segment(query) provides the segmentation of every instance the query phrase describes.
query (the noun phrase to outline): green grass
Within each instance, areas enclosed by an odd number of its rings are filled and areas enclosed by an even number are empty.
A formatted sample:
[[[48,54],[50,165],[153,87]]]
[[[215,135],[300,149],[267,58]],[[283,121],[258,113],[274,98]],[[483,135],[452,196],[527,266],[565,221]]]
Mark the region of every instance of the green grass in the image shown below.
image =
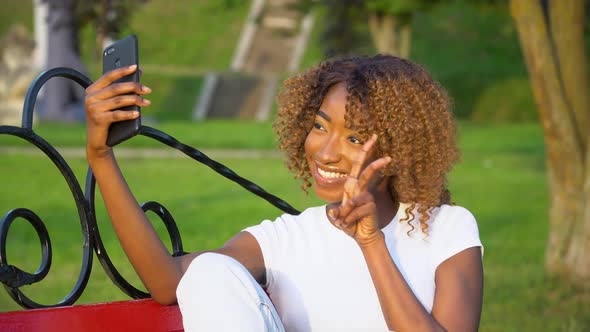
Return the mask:
[[[493,109],[496,105],[485,101],[502,100],[513,113],[524,107],[534,107],[530,94],[517,93],[528,88],[496,90],[507,82],[517,82],[521,85],[528,85],[527,73],[521,53],[515,28],[505,4],[477,5],[464,0],[455,0],[435,5],[431,9],[416,14],[413,25],[411,58],[427,67],[438,80],[448,89],[456,104],[456,114],[461,118],[469,118],[475,107]],[[150,65],[151,70],[146,70],[142,81],[154,89],[152,97],[154,104],[145,113],[161,121],[176,120],[189,120],[199,92],[203,73],[212,70],[227,71],[249,8],[249,1],[197,1],[173,2],[162,0],[150,0],[135,12],[127,29],[121,35],[132,32],[139,36],[140,64]],[[96,79],[100,72],[100,63],[96,57],[95,34],[93,27],[85,26],[80,33],[82,55],[92,78]],[[303,59],[301,68],[308,68],[322,60],[321,43],[322,15],[328,15],[322,11],[318,11],[311,39]],[[32,30],[32,10],[30,4],[22,5],[12,0],[5,4],[13,15],[3,22],[23,22]],[[186,68],[195,72],[187,73],[166,70],[169,66],[176,68]],[[363,48],[368,50],[373,49],[370,45]],[[487,117],[494,119],[493,113]]]
[[[192,251],[219,246],[233,234],[245,227],[266,218],[275,218],[280,212],[268,203],[248,194],[237,185],[230,182],[203,166],[187,159],[177,160],[149,160],[141,159],[123,160],[121,164],[131,186],[136,192],[139,201],[157,200],[168,208],[178,222],[181,233],[184,237],[185,250]],[[2,173],[11,175],[3,181],[3,189],[1,194],[2,211],[17,207],[26,207],[36,212],[46,223],[53,244],[54,258],[52,269],[46,280],[40,285],[25,287],[25,292],[42,303],[54,302],[65,296],[73,286],[79,272],[81,257],[81,233],[74,202],[65,182],[59,175],[58,171],[49,161],[41,157],[3,156]],[[221,160],[239,174],[243,174],[269,191],[280,195],[296,206],[310,205],[310,200],[298,191],[297,184],[290,180],[291,176],[283,171],[281,160]],[[16,222],[9,234],[8,261],[28,271],[34,271],[40,258],[38,243],[32,230],[23,222]],[[105,245],[115,264],[135,285],[139,284],[116,241],[99,197],[97,215]],[[107,301],[127,298],[107,280],[99,265],[95,262],[95,273],[80,303]],[[83,178],[87,167],[82,159],[70,159],[69,163],[79,179]],[[18,308],[2,293],[0,301],[0,311],[13,310]],[[264,175],[258,171],[262,162],[265,166]],[[30,180],[31,174],[37,174],[38,178]],[[161,223],[155,223],[162,232]],[[239,219],[235,216],[248,216]]]
[[[179,2],[160,0],[150,0],[144,5],[138,8],[131,19],[130,25],[120,36],[130,33],[137,34],[139,42],[140,66],[147,66],[141,81],[152,88],[154,92],[149,96],[153,106],[146,108],[144,114],[158,121],[190,121],[193,108],[199,95],[204,73],[214,70],[223,71],[228,69],[244,23],[249,6],[249,2],[239,1],[228,2],[216,1],[189,1]],[[83,58],[92,79],[98,78],[101,72],[101,64],[96,52],[94,27],[86,26],[81,32],[81,47]]]
[[[140,64],[173,65],[204,70],[224,70],[228,68],[250,5],[248,1],[234,1],[230,3],[225,1],[180,1],[150,0],[138,8],[133,14],[129,25],[126,30],[121,32],[121,37],[131,32],[138,36],[139,46]],[[86,26],[81,33],[81,49],[86,63],[90,65],[96,65],[100,64],[96,51],[94,27]]]
[[[142,77],[142,82],[150,87],[153,91],[150,95],[146,96],[152,103],[149,107],[143,107],[143,115],[154,118],[158,121],[179,121],[190,122],[192,118],[193,108],[196,104],[197,96],[199,95],[202,82],[202,77],[197,77],[159,74],[147,72]]]
[[[144,124],[167,133],[183,143],[199,148],[252,149],[270,150],[276,148],[276,139],[269,122],[242,121],[228,120],[212,120],[201,122],[171,121],[160,123],[151,123],[147,120]],[[84,147],[86,134],[84,125],[78,124],[41,123],[33,128],[35,132],[54,146],[75,147]],[[161,143],[142,136],[137,136],[121,144],[124,147],[162,147]],[[12,136],[4,136],[0,141],[0,146],[30,146],[28,142]]]
[[[515,27],[506,6],[502,5],[491,6],[470,4],[465,1],[453,1],[445,5],[434,6],[432,10],[417,15],[413,25],[414,32],[411,58],[429,68],[434,76],[448,89],[456,104],[456,112],[459,117],[468,119],[481,95],[494,84],[513,78],[528,78]],[[500,96],[506,103],[511,103],[511,93]],[[526,79],[523,84],[529,84]]]
[[[521,52],[516,29],[511,18],[506,3],[480,4],[463,0],[454,0],[439,3],[424,11],[415,14],[412,25],[412,41],[410,58],[426,67],[432,74],[449,92],[455,102],[455,112],[459,118],[468,119],[476,107],[485,108],[495,106],[496,100],[501,100],[505,108],[518,113],[520,106],[528,107],[523,113],[535,112],[531,93],[522,95],[521,90],[530,90],[527,72]],[[321,42],[322,15],[330,15],[330,10],[321,9],[318,13],[310,44],[303,59],[302,67],[307,68],[322,60]],[[365,27],[359,27],[359,34],[366,34],[366,45],[359,46],[371,55],[375,51]],[[496,92],[495,87],[516,80],[521,85],[516,89],[506,89]],[[494,120],[494,114],[486,115],[486,119]],[[522,117],[514,116],[512,120],[520,121]],[[495,98],[482,98],[493,93]],[[525,122],[531,120],[530,116],[521,120]]]
[[[590,331],[590,294],[546,277],[543,266],[548,228],[548,193],[542,132],[537,124],[499,125],[461,123],[462,162],[453,170],[450,183],[455,202],[469,208],[477,218],[485,251],[485,292],[481,331]],[[520,95],[521,89],[497,90],[507,82],[526,82],[526,72],[514,27],[506,7],[484,5],[478,6],[459,0],[435,6],[432,10],[417,14],[414,23],[412,59],[425,65],[450,92],[456,103],[456,115],[465,119],[478,107],[486,108],[485,100],[502,100],[505,106],[532,107],[533,103]],[[267,203],[258,199],[204,167],[186,159],[165,160],[128,159],[120,162],[139,201],[158,200],[172,211],[184,236],[185,250],[197,250],[217,246],[234,233],[265,218],[273,218],[280,213]],[[248,2],[232,1],[233,5],[227,8],[220,1],[194,1],[178,3],[162,0],[151,0],[137,11],[127,32],[135,32],[140,38],[140,60],[142,64],[181,66],[199,72],[228,69],[248,7]],[[80,226],[71,194],[56,168],[45,158],[24,156],[2,156],[0,163],[0,214],[14,207],[27,207],[37,212],[47,224],[54,249],[53,269],[41,284],[25,287],[24,291],[36,300],[46,303],[56,302],[70,291],[79,273],[81,244]],[[275,140],[269,123],[225,121],[188,122],[202,82],[201,74],[158,71],[145,71],[142,81],[153,88],[151,107],[143,109],[145,120],[157,121],[154,126],[197,148],[240,148],[275,149]],[[305,197],[279,160],[229,160],[221,160],[241,174],[300,208],[317,203],[312,197]],[[34,232],[23,222],[15,222],[9,233],[8,262],[33,272],[39,263],[40,251]],[[127,299],[108,279],[96,260],[91,279],[79,304]],[[83,125],[42,124],[35,129],[54,146],[83,146],[85,135]],[[135,285],[140,284],[120,250],[103,208],[99,203],[98,210],[101,231],[108,250],[119,270]],[[2,4],[0,32],[4,33],[11,22],[23,22],[32,32],[32,7],[30,2],[11,0]],[[81,33],[83,55],[93,79],[99,76],[99,65],[93,57],[94,32],[87,26]],[[305,54],[302,69],[321,61],[320,18],[316,22],[310,45]],[[128,147],[152,147],[161,145],[146,138],[137,137],[122,145]],[[69,162],[80,180],[84,178],[86,165],[83,159],[69,158]],[[5,293],[0,292],[0,312],[19,309]],[[27,145],[18,139],[0,136],[0,145]],[[258,171],[263,163],[265,172]],[[156,221],[160,233],[163,227]],[[236,219],[235,215],[248,217]]]
[[[547,277],[543,265],[548,228],[548,189],[546,184],[544,147],[541,128],[534,124],[506,125],[480,125],[460,123],[463,158],[452,172],[450,181],[454,202],[469,208],[477,218],[484,247],[485,289],[481,331],[585,331],[590,329],[590,294]],[[173,214],[184,237],[185,250],[191,251],[219,246],[230,236],[244,227],[278,215],[278,210],[202,166],[187,159],[125,159],[120,161],[125,174],[139,201],[156,200],[165,205]],[[39,285],[25,287],[25,292],[38,301],[54,302],[64,297],[74,284],[80,267],[81,235],[74,204],[65,182],[51,163],[42,157],[23,156],[2,156],[0,171],[3,187],[0,198],[2,212],[15,207],[27,207],[37,212],[46,223],[54,246],[54,264],[46,280]],[[319,201],[301,194],[297,184],[278,159],[252,160],[227,159],[222,161],[242,175],[301,209]],[[36,269],[40,257],[38,243],[32,230],[23,222],[16,222],[9,232],[8,261],[30,271]],[[88,287],[78,304],[118,300],[126,298],[107,278],[96,261]],[[114,236],[99,197],[98,216],[102,236],[115,264],[134,285],[139,285]],[[83,159],[69,159],[70,163],[79,179],[84,179],[86,165]],[[5,293],[0,293],[0,311],[18,309]],[[229,136],[220,129],[216,136]],[[163,227],[154,219],[160,233]],[[1,145],[7,140],[1,137]]]

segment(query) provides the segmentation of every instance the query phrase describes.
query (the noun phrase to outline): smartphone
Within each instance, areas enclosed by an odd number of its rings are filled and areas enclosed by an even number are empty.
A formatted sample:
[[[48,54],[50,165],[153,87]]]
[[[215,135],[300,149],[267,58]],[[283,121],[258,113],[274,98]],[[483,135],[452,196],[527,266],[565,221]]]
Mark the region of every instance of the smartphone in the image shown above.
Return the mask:
[[[111,45],[105,48],[103,52],[103,74],[109,71],[122,67],[129,66],[135,64],[139,66],[138,59],[138,43],[136,35],[130,35],[115,42]],[[141,119],[139,117],[135,119],[112,123],[109,130],[106,144],[111,147],[119,143],[136,135],[139,131],[141,124]],[[113,83],[132,82],[139,82],[139,69],[132,74],[124,77]],[[128,111],[141,111],[139,106],[134,105],[121,108],[121,110]]]

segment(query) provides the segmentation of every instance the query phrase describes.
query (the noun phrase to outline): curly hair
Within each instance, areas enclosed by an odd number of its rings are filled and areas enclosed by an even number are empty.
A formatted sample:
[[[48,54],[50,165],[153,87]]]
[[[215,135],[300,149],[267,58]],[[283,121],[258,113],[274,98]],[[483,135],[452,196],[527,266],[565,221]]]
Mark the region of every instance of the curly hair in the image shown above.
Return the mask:
[[[305,157],[304,144],[323,99],[331,87],[342,82],[346,83],[347,95],[345,118],[346,126],[358,128],[361,138],[366,139],[373,133],[379,135],[375,150],[378,156],[389,156],[393,159],[382,172],[391,178],[389,191],[396,201],[410,203],[402,222],[407,222],[411,228],[408,234],[415,228],[411,223],[414,218],[412,211],[417,208],[421,230],[427,234],[432,209],[443,204],[450,204],[450,193],[447,189],[447,174],[456,160],[460,159],[456,143],[456,129],[452,113],[452,102],[443,87],[422,67],[408,60],[388,55],[378,55],[373,57],[350,57],[328,60],[299,75],[286,80],[278,96],[279,112],[273,127],[278,136],[279,148],[286,153],[286,166],[303,182],[302,187],[305,192],[311,185],[309,168]]]

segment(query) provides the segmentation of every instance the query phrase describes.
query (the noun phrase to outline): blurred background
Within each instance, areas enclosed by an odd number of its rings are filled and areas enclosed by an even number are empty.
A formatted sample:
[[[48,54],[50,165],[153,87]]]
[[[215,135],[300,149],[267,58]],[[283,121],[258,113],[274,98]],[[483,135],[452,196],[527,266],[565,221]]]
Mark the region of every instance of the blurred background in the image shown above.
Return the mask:
[[[481,331],[590,331],[590,259],[584,254],[590,250],[590,185],[587,129],[590,124],[587,55],[590,47],[588,1],[526,0],[218,0],[3,0],[0,6],[0,125],[20,126],[23,99],[32,80],[45,69],[63,66],[77,69],[95,80],[102,74],[102,48],[131,33],[138,35],[142,82],[152,88],[151,106],[142,109],[142,123],[159,129],[201,150],[300,209],[321,202],[301,191],[282,163],[271,126],[276,112],[275,94],[285,78],[336,55],[388,53],[406,57],[425,66],[453,97],[455,115],[459,123],[462,160],[453,170],[449,180],[454,202],[471,210],[477,218],[484,247],[485,289]],[[125,174],[139,201],[157,200],[173,213],[183,236],[186,252],[218,246],[244,227],[278,216],[281,212],[206,168],[148,138],[137,136],[115,149]],[[54,251],[52,270],[41,283],[21,288],[28,296],[44,304],[56,303],[70,292],[80,273],[82,236],[75,204],[66,182],[50,160],[25,140],[0,134],[0,214],[17,207],[27,207],[37,213],[48,227]],[[73,82],[55,77],[43,88],[35,111],[34,130],[63,154],[83,187],[86,168],[83,90]],[[14,223],[10,229],[6,251],[10,263],[31,272],[37,269],[41,258],[37,236],[28,223]],[[127,299],[95,262],[89,285],[77,303],[94,303]],[[140,284],[120,248],[98,196],[97,215],[105,246],[119,271],[138,288]],[[0,312],[20,309],[4,292],[0,294]],[[160,220],[150,216],[163,239],[169,239]]]

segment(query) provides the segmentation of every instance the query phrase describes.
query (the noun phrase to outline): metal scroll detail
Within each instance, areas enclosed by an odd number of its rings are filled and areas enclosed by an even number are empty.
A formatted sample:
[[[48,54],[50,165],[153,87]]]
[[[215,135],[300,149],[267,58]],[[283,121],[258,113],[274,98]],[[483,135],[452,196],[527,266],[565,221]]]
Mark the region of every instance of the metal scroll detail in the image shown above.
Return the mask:
[[[63,77],[71,79],[84,87],[92,83],[88,78],[76,71],[68,68],[55,68],[41,74],[34,80],[26,95],[23,109],[22,128],[11,126],[0,126],[0,134],[7,134],[26,140],[42,151],[54,164],[59,170],[66,181],[73,195],[79,215],[83,238],[83,252],[81,269],[74,287],[66,297],[57,303],[48,305],[38,303],[29,298],[20,290],[21,286],[39,282],[46,276],[49,271],[51,263],[51,247],[48,233],[41,219],[31,210],[20,208],[12,210],[5,214],[0,223],[0,280],[11,297],[20,305],[25,308],[35,308],[71,305],[80,297],[89,279],[92,265],[92,235],[89,228],[90,211],[85,203],[85,197],[72,170],[61,155],[45,140],[33,132],[32,127],[34,107],[37,95],[43,84],[52,77]],[[29,221],[35,228],[40,238],[42,247],[42,262],[40,268],[32,275],[23,271],[14,265],[9,264],[6,255],[7,232],[10,226],[16,218],[23,218]]]
[[[49,272],[52,259],[52,251],[50,237],[44,223],[35,212],[25,208],[16,208],[7,212],[0,221],[0,281],[10,296],[23,308],[38,308],[64,306],[74,304],[82,294],[88,282],[92,266],[93,250],[106,273],[115,284],[125,293],[132,298],[147,298],[151,295],[136,288],[123,278],[110,259],[100,236],[95,211],[95,179],[90,167],[87,173],[84,193],[72,170],[58,151],[44,139],[36,134],[32,129],[34,108],[38,94],[42,86],[52,77],[63,77],[73,80],[86,89],[93,81],[74,69],[60,67],[43,72],[34,80],[27,93],[23,108],[22,127],[0,125],[0,135],[9,135],[18,137],[27,141],[39,149],[51,160],[61,173],[68,185],[77,207],[83,238],[83,247],[82,264],[78,278],[73,288],[65,298],[54,304],[40,304],[26,296],[19,288],[23,286],[41,282]],[[200,151],[178,141],[169,135],[154,128],[142,126],[139,133],[156,140],[184,153],[191,158],[204,164],[223,176],[233,181],[287,213],[298,214],[299,212],[287,203],[253,183],[241,177],[227,167],[208,157]],[[8,231],[11,225],[17,218],[25,219],[33,226],[39,238],[42,254],[40,267],[33,273],[29,273],[8,262],[6,248]],[[165,207],[154,201],[141,204],[142,210],[154,212],[165,225],[172,243],[172,256],[184,255],[181,237],[173,217]]]

